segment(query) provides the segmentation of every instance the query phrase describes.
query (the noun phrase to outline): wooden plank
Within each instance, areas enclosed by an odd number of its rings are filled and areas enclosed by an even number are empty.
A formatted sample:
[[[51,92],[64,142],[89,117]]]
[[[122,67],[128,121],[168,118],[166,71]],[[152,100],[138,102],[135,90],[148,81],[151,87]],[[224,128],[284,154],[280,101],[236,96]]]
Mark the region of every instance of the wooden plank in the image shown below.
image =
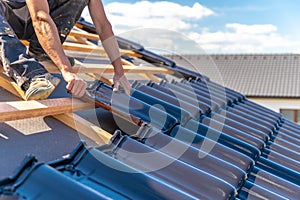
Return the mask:
[[[58,114],[69,113],[80,110],[84,110],[94,108],[94,105],[82,101],[78,99],[72,98],[54,98],[56,99],[38,100],[23,101],[1,102],[0,105],[0,122],[17,120],[20,119],[30,118],[44,116],[56,115]]]
[[[102,48],[96,45],[95,46],[83,44],[74,43],[68,42],[64,42],[63,45],[62,44],[64,50],[78,51],[81,52],[91,52],[95,53],[104,54],[106,55],[106,51]],[[140,55],[135,53],[136,52],[125,50],[120,49],[120,54],[123,55],[138,57],[140,57]]]
[[[131,66],[135,65],[127,60],[123,59],[121,59],[122,63],[122,65],[123,65],[127,66],[125,65]]]
[[[85,31],[80,31],[72,30],[69,35],[72,36],[76,37],[80,37],[92,40],[96,40],[96,41],[100,40],[99,36],[97,34],[89,33]]]
[[[88,41],[84,38],[72,36],[68,36],[66,41],[76,42],[82,44],[88,44],[86,42]]]
[[[110,62],[106,54],[101,54],[93,52],[83,52],[85,51],[78,52],[66,50],[66,54],[70,56],[72,56],[77,58],[86,59],[92,60],[99,61],[99,63],[104,62]],[[121,58],[122,64],[125,65],[132,65],[134,64],[130,62],[125,59]]]
[[[96,45],[85,38],[75,36],[71,36],[69,35],[66,41],[72,40],[71,41],[71,42],[75,42],[76,43],[88,45],[93,46],[94,46]]]
[[[81,44],[83,40],[85,41],[84,43],[88,45],[91,45],[96,47],[98,46],[93,43],[86,40],[88,39],[93,40],[100,41],[100,39],[98,35],[97,34],[89,33],[83,30],[79,31],[77,31],[73,29],[70,33],[69,36],[72,37],[77,38],[77,40],[81,41]],[[124,59],[121,59],[123,65],[133,65],[132,63]],[[140,57],[142,56],[134,52],[130,51],[126,51],[126,52],[130,52],[130,54],[136,57]],[[121,49],[120,51],[122,51]]]
[[[3,71],[2,67],[0,65],[0,86],[9,92],[23,99],[25,99],[25,95],[23,90],[15,83],[8,77],[4,74],[2,73]]]
[[[160,83],[161,81],[161,79],[150,73],[147,73],[143,74],[139,74],[144,77],[145,77],[145,78],[157,83]]]
[[[95,79],[101,80],[100,81],[105,83],[109,85],[112,85],[113,83],[113,81],[107,78],[102,74],[92,73],[88,73],[89,76]]]
[[[93,73],[102,74],[107,73],[112,74],[114,73],[114,69],[112,65],[104,64],[95,64],[81,63],[77,61],[76,61],[74,66],[73,67],[74,72],[78,73]],[[138,66],[132,66],[124,65],[123,68],[125,73],[138,73],[159,74],[173,74],[173,71],[170,70],[165,68],[158,67]],[[51,62],[44,62],[46,61],[40,63],[51,73],[60,73],[60,72],[56,66]]]
[[[81,37],[82,38],[93,40],[100,41],[100,39],[98,35],[97,34],[89,33],[85,31],[81,30],[83,31],[77,31],[73,29],[70,33],[69,35],[74,37],[79,38]],[[126,55],[129,55],[139,58],[143,57],[139,54],[130,50],[124,50],[120,49],[122,55],[122,52],[126,53]],[[122,64],[130,64],[128,65],[133,64],[129,62],[125,60],[124,60],[124,63]],[[90,44],[91,46],[91,43],[87,43]]]
[[[25,46],[29,46],[29,42],[26,40],[20,40]]]
[[[112,135],[106,131],[95,125],[81,117],[73,113],[66,113],[68,114],[64,114],[54,115],[53,117],[67,125],[82,134],[86,136],[98,144],[100,144],[109,143],[110,139],[111,139]]]

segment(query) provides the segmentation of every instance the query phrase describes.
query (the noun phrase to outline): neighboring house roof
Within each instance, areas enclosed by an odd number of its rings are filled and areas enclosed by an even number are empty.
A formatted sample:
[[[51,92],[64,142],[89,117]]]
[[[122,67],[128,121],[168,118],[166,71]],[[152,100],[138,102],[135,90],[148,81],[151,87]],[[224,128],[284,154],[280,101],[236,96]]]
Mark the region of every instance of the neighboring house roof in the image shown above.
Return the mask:
[[[300,54],[218,54],[206,55],[168,55],[168,57],[172,59],[180,66],[188,66],[195,69],[201,73],[208,76],[212,80],[242,93],[249,97],[289,97],[296,98],[300,97]]]

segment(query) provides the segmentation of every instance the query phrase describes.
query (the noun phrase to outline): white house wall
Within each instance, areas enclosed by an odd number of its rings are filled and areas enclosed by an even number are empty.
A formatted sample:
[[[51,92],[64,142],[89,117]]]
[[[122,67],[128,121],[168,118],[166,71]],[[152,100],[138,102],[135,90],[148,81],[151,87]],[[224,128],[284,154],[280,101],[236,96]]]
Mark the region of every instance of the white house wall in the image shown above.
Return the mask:
[[[257,103],[268,108],[277,112],[280,112],[280,109],[287,109],[296,110],[300,110],[300,98],[295,99],[277,98],[248,98],[248,99]]]

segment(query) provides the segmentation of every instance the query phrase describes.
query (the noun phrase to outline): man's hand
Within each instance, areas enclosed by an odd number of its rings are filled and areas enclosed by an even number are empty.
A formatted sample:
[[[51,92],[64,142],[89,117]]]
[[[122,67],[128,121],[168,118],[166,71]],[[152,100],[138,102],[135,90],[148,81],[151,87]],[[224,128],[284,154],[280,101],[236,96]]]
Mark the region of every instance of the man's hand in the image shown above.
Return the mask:
[[[124,92],[128,95],[130,95],[131,86],[126,77],[123,73],[123,75],[120,75],[115,73],[113,78],[114,84],[113,92],[114,90],[114,92],[122,90],[124,90]]]
[[[78,97],[79,98],[83,96],[86,92],[87,83],[82,79],[80,78],[74,73],[67,71],[62,71],[62,75],[64,79],[68,84],[67,84],[66,88],[74,97]]]

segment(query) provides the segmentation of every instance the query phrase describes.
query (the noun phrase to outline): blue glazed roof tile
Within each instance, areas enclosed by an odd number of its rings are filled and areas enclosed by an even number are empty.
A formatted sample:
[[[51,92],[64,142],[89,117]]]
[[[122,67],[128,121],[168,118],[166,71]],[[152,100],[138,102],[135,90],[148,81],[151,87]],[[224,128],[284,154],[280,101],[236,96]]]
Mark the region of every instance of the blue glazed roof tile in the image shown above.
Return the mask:
[[[156,149],[172,157],[182,161],[186,163],[209,173],[224,180],[229,183],[237,189],[241,186],[241,184],[247,175],[243,170],[230,163],[223,160],[213,155],[209,154],[203,157],[199,157],[200,154],[206,154],[206,152],[202,150],[189,145],[181,141],[166,135],[159,131],[152,128],[146,127],[142,127],[139,132],[138,139],[144,144],[154,149]]]
[[[102,147],[101,150],[109,154],[112,154],[114,158],[137,169],[144,171],[148,174],[167,183],[196,197],[202,199],[232,199],[236,192],[235,188],[231,185],[223,180],[200,169],[192,166],[175,158],[169,156],[160,151],[157,151],[138,142],[126,136],[118,138],[120,140],[112,141],[117,143],[117,146],[113,145],[108,147]],[[209,187],[212,185],[216,187]]]
[[[248,172],[254,164],[254,160],[249,157],[222,144],[198,134],[197,133],[180,126],[177,126],[171,131],[170,136],[186,143],[191,146],[208,153],[236,166],[243,170],[243,171]],[[207,149],[206,146],[212,145],[212,148]]]

